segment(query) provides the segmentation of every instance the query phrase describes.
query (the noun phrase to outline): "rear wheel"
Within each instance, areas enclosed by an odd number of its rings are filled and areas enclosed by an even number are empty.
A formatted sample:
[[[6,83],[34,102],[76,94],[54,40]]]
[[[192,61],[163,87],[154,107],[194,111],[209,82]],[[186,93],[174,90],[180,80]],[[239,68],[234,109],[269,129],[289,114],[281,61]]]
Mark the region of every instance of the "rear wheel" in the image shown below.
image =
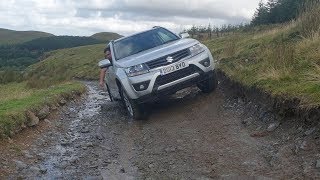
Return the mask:
[[[142,104],[138,104],[128,97],[127,93],[125,92],[123,88],[121,88],[121,97],[125,107],[130,117],[136,120],[140,120],[145,118],[146,117],[146,113],[144,109]]]
[[[200,90],[205,93],[209,93],[213,92],[216,88],[218,84],[217,77],[216,73],[214,71],[212,76],[211,76],[206,80],[202,82],[197,85]]]

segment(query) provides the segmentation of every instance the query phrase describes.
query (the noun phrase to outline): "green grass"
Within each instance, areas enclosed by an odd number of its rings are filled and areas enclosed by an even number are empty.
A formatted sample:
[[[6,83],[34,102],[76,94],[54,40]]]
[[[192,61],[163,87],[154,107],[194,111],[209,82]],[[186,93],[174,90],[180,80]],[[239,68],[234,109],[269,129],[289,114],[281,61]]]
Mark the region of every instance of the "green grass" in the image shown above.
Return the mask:
[[[221,37],[204,42],[212,52],[215,58],[219,60],[219,68],[227,74],[231,78],[249,87],[258,87],[274,95],[280,95],[289,98],[298,98],[302,101],[301,106],[311,107],[320,105],[320,29],[317,31],[312,30],[312,34],[304,35],[309,31],[305,29],[305,20],[302,18],[297,21],[271,28],[267,30],[257,32],[253,31],[248,33],[239,33],[231,36]],[[311,21],[308,23],[313,23],[316,21]],[[304,25],[302,29],[301,23]]]
[[[26,83],[24,82],[22,83],[12,83],[5,85],[0,85],[0,136],[8,136],[20,128],[22,124],[26,124],[28,120],[26,116],[26,111],[38,112],[44,105],[52,106],[57,104],[61,98],[69,99],[71,97],[75,94],[79,94],[85,92],[85,87],[81,83],[75,82],[68,82],[57,85],[44,89],[30,89],[26,87]]]
[[[0,45],[5,44],[18,44],[32,40],[37,38],[44,37],[55,36],[52,34],[43,32],[35,31],[17,31],[5,29],[0,28]]]
[[[69,80],[73,78],[90,79],[98,79],[99,75],[99,71],[98,62],[102,59],[104,55],[103,50],[106,45],[103,44],[96,45],[84,46],[73,48],[58,50],[50,52],[50,56],[45,60],[31,66],[27,69],[26,76],[28,79],[28,83],[29,87],[46,87],[54,83],[58,83],[62,81]]]

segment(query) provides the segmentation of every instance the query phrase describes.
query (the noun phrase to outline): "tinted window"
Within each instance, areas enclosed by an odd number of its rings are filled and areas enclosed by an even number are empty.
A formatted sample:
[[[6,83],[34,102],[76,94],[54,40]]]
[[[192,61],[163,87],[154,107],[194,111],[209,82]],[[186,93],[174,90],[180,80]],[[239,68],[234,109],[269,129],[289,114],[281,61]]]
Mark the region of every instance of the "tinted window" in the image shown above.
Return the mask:
[[[129,37],[121,40],[114,43],[114,47],[116,59],[120,59],[138,53],[161,45],[179,39],[179,37],[167,30],[162,28],[158,28],[149,31],[132,36]]]

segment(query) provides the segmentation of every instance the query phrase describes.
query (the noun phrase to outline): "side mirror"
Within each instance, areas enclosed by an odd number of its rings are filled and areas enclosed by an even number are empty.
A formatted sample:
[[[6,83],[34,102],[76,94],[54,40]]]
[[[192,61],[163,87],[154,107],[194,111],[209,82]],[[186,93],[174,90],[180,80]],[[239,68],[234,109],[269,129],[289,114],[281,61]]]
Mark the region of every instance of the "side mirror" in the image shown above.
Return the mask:
[[[106,68],[112,66],[111,62],[109,61],[111,60],[105,59],[103,60],[101,60],[98,64],[99,67],[102,68]]]
[[[180,37],[183,38],[187,38],[191,36],[187,33],[180,33]]]

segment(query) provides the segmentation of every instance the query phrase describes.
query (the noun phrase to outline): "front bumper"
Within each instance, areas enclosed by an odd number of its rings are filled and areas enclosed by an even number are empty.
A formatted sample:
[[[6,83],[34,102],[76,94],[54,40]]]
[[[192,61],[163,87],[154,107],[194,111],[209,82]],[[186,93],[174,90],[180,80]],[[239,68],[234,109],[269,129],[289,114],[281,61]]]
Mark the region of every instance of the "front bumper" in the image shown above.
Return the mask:
[[[156,101],[162,97],[170,95],[175,93],[180,90],[202,82],[214,77],[215,71],[213,70],[206,72],[199,72],[199,75],[196,76],[180,82],[168,87],[161,89],[159,89],[156,85],[153,89],[152,93],[145,95],[134,100],[136,102],[139,104],[144,103]]]

